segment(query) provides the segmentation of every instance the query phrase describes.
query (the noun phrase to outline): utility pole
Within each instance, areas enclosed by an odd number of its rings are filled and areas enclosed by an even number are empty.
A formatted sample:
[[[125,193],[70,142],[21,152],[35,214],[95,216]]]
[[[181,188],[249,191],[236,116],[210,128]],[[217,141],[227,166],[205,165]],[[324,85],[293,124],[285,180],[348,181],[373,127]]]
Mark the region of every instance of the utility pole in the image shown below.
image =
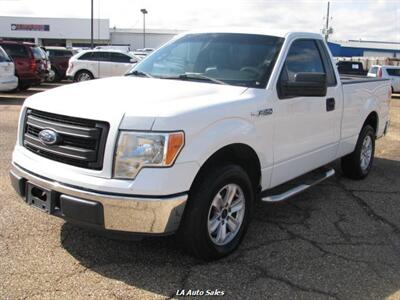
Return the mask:
[[[141,11],[143,15],[143,48],[145,48],[145,34],[146,36],[145,27],[145,15],[149,12],[145,9],[141,9]]]
[[[329,20],[331,19],[330,14],[330,4],[328,0],[328,6],[326,10],[326,18],[325,27],[321,30],[323,35],[325,36],[325,40],[328,41],[329,37],[329,35],[333,33],[333,29],[330,25],[329,27]]]
[[[329,21],[330,7],[330,3],[328,0],[327,6],[327,10],[326,23],[325,29],[326,29],[325,35],[325,39],[327,42],[329,35],[328,31],[329,25]]]
[[[94,34],[93,36],[94,30],[94,21],[93,4],[93,0],[91,0],[91,49],[95,48],[94,47]]]
[[[328,42],[329,35],[333,33],[333,28],[329,26],[330,16],[330,3],[328,0],[327,7],[326,21],[325,28],[322,29],[322,33],[324,34],[326,42],[327,40]]]

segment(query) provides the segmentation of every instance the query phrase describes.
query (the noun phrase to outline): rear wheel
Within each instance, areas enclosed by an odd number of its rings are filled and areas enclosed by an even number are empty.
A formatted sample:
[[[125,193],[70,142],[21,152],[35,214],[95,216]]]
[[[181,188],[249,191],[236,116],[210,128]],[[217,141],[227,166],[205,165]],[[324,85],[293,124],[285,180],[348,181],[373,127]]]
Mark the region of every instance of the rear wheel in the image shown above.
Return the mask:
[[[346,156],[341,159],[341,164],[343,172],[346,176],[352,179],[362,179],[366,177],[369,173],[373,162],[375,149],[375,130],[370,125],[366,125],[361,131],[357,142],[355,150],[350,154]]]
[[[181,225],[178,234],[186,248],[190,253],[199,258],[206,260],[211,260],[220,258],[229,254],[237,248],[241,241],[247,229],[254,200],[254,193],[250,179],[246,172],[239,166],[235,165],[228,165],[211,169],[202,176],[191,190],[189,199]]]
[[[76,82],[79,82],[91,80],[94,78],[92,74],[88,71],[87,70],[83,70],[78,72],[77,73],[74,78],[75,83]]]

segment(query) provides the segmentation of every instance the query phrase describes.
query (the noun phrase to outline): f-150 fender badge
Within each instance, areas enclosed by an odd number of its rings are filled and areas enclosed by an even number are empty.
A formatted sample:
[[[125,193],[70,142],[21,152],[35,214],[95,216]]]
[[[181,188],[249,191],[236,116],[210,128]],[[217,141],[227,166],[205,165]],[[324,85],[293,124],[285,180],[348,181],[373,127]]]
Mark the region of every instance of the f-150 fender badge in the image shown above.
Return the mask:
[[[271,115],[273,113],[273,109],[272,108],[268,108],[268,109],[259,110],[259,111],[251,113],[252,116],[264,116]]]

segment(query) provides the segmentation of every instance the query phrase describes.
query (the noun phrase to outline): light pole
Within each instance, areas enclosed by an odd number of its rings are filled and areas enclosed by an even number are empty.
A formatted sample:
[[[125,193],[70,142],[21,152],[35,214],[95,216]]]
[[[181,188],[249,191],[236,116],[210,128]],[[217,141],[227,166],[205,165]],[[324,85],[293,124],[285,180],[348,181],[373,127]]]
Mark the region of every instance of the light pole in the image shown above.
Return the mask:
[[[145,9],[142,9],[140,10],[143,14],[143,48],[145,48],[145,15],[149,12]]]
[[[95,48],[94,47],[94,42],[93,38],[94,28],[93,30],[94,25],[93,12],[93,0],[91,0],[91,49]]]

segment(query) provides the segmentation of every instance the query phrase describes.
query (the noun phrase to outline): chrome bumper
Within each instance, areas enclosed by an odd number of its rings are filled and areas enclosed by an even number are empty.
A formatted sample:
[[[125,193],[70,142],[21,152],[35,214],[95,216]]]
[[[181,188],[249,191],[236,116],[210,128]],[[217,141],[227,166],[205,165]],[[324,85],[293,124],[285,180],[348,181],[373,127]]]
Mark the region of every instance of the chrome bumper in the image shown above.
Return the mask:
[[[54,181],[34,174],[14,164],[13,163],[10,172],[10,176],[14,187],[19,194],[23,196],[25,192],[24,188],[27,181],[42,188],[55,192],[61,197],[62,195],[69,196],[78,200],[100,202],[103,208],[104,222],[104,229],[109,230],[149,234],[159,234],[172,233],[178,229],[180,222],[188,196],[184,194],[176,196],[166,197],[133,196],[105,193],[98,191],[91,191]]]

